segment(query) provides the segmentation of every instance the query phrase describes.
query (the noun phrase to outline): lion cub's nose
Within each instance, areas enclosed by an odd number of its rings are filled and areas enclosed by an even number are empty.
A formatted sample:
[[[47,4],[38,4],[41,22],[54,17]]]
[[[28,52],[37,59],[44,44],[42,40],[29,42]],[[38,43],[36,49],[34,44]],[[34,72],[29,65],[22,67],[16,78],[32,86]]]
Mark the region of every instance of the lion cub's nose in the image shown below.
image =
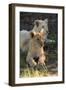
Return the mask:
[[[32,58],[34,59],[36,63],[38,63],[39,57],[35,56],[37,57]]]

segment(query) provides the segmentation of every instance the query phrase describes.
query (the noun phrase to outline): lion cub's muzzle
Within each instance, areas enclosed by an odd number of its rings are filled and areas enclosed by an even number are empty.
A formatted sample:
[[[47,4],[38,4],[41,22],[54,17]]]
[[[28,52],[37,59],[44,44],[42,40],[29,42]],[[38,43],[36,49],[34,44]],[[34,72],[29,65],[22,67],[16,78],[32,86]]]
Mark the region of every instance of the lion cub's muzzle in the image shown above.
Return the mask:
[[[40,46],[43,47],[44,46],[44,42],[43,41],[39,41]]]

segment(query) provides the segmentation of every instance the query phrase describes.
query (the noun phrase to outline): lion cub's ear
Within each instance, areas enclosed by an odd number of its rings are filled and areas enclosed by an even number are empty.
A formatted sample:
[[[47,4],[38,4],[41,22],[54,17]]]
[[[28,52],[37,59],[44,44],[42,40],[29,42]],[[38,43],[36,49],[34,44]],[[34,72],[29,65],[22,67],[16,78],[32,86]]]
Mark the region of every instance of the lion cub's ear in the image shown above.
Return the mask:
[[[47,17],[44,21],[47,25],[48,23],[48,19]]]
[[[34,32],[30,32],[31,39],[32,38],[37,34]]]

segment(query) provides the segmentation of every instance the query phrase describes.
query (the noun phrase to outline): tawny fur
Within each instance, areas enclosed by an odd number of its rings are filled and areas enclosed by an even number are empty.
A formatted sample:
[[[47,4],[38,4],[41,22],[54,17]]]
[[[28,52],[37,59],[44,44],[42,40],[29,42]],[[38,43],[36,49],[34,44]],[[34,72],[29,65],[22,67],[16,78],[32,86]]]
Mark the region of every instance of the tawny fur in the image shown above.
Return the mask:
[[[44,43],[43,39],[44,33],[42,32],[34,33],[33,31],[34,36],[32,36],[32,37],[29,44],[29,48],[26,60],[28,64],[32,67],[36,66],[37,64],[41,64],[41,65],[45,64],[45,59],[46,59],[44,50],[43,49]],[[34,57],[39,57],[38,62],[38,63],[35,62]]]

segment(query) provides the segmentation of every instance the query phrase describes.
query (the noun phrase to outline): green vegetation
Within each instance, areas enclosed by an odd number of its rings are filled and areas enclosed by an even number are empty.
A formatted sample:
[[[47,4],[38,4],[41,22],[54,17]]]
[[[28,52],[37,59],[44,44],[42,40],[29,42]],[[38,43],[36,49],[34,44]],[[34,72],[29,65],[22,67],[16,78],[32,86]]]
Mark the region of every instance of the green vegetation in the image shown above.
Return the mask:
[[[48,74],[47,70],[39,70],[35,69],[37,70],[30,68],[26,68],[22,70],[21,69],[20,77],[36,77],[43,76],[47,76]]]
[[[37,66],[35,70],[34,68],[29,68],[29,67],[25,68],[21,70],[20,77],[39,77],[39,76],[47,76],[48,75],[48,72],[47,69],[44,69],[45,70],[41,69],[42,68],[42,66],[39,66],[40,69],[38,71]],[[41,67],[41,68],[40,67]]]

